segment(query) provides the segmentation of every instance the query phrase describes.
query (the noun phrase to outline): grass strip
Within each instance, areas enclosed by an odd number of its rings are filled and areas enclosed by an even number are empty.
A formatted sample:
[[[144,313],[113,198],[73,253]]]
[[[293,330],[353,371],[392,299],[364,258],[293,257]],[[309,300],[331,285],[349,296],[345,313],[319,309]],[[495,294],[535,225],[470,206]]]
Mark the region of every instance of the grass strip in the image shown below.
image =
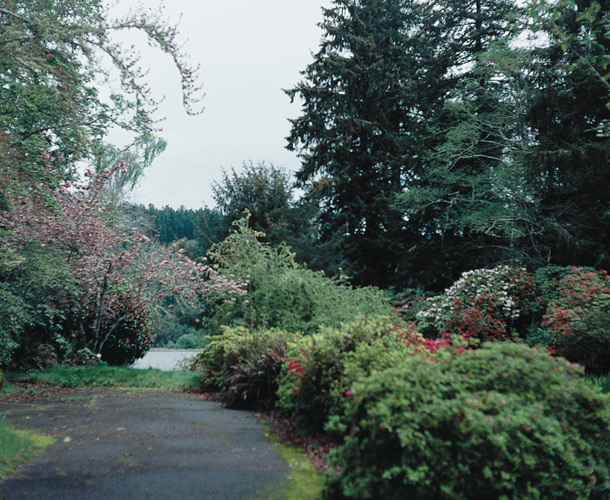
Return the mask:
[[[0,417],[0,481],[16,471],[17,467],[34,456],[42,452],[55,441],[52,437],[40,434],[36,434],[30,431],[15,429],[5,423],[4,419]]]
[[[268,441],[272,443],[275,449],[284,459],[287,463],[290,469],[290,476],[288,479],[288,489],[284,491],[269,491],[260,499],[271,500],[320,500],[324,484],[323,478],[314,465],[303,448],[284,441],[278,436],[270,424],[263,422],[266,428],[265,435]]]
[[[31,371],[24,373],[7,373],[6,377],[9,382],[22,382],[63,387],[134,387],[157,388],[189,388],[200,387],[200,375],[193,372],[166,371],[155,369],[136,369],[128,367],[120,367],[100,365],[70,366],[56,365],[42,371]]]

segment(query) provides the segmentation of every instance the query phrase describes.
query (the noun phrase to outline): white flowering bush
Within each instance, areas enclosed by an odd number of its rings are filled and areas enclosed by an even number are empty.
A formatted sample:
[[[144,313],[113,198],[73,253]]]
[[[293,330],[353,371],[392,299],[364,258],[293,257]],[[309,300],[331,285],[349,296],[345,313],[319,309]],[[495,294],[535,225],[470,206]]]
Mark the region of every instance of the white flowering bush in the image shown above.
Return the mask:
[[[466,272],[449,288],[441,295],[428,299],[428,307],[417,313],[418,327],[423,328],[433,326],[439,334],[456,334],[466,338],[472,338],[481,340],[498,339],[505,339],[515,334],[532,316],[536,303],[536,296],[533,278],[526,269],[503,265],[488,269],[479,269]]]

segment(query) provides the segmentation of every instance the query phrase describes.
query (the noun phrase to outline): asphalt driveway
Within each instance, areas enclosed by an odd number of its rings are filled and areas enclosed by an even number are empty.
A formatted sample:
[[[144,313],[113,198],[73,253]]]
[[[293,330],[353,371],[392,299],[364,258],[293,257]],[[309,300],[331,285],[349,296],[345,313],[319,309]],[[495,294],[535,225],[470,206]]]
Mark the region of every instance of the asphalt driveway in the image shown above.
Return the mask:
[[[202,400],[194,396],[180,393],[143,390],[96,389],[63,389],[51,395],[41,395],[26,401],[0,400],[0,414],[5,414],[8,422],[19,428],[30,428],[56,437],[57,441],[42,454],[20,468],[17,473],[0,484],[0,500],[36,499],[41,500],[226,500],[282,498],[281,492],[288,487],[289,467],[264,436],[265,427],[252,413],[227,410],[216,403]]]

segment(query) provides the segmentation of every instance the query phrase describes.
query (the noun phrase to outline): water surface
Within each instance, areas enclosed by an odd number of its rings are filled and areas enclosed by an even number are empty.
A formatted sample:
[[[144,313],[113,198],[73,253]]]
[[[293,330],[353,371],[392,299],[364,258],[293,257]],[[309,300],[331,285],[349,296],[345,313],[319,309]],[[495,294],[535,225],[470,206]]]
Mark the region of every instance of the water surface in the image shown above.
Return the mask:
[[[144,357],[136,361],[132,366],[139,369],[155,368],[167,371],[178,370],[182,369],[182,365],[184,361],[194,356],[202,350],[198,349],[185,350],[171,349],[151,349]]]

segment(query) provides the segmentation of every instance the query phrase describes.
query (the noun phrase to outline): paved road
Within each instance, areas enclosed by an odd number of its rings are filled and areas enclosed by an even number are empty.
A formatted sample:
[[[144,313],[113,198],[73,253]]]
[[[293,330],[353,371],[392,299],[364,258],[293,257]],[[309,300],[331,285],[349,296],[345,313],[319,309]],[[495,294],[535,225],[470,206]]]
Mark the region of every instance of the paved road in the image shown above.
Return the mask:
[[[66,389],[50,397],[38,397],[31,401],[15,403],[0,400],[0,414],[5,413],[7,420],[17,427],[34,428],[57,437],[57,442],[0,485],[0,500],[36,499],[41,500],[210,500],[268,499],[288,486],[289,467],[264,438],[264,427],[252,414],[224,409],[219,404],[178,393],[151,391],[130,391],[114,389]]]

